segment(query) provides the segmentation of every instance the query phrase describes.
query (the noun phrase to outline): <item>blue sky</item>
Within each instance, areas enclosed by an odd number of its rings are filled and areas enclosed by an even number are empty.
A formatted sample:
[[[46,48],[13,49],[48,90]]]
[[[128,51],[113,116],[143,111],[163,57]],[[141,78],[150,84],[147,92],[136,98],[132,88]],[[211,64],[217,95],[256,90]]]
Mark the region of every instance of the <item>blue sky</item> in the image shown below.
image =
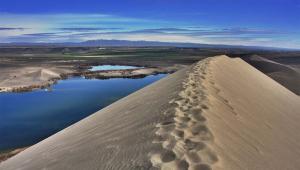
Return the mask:
[[[0,42],[76,42],[89,40],[102,39],[141,40],[172,42],[188,42],[214,44],[245,45],[267,46],[293,48],[300,48],[300,0],[183,0],[68,0],[53,0],[49,1],[33,0],[1,0],[0,11]]]

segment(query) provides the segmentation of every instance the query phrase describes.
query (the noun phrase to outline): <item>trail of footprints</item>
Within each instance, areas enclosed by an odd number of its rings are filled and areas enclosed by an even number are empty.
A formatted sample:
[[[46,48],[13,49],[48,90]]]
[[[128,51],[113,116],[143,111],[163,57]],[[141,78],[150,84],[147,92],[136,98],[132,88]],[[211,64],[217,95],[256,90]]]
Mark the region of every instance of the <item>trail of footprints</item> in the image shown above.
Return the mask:
[[[209,148],[208,144],[213,141],[213,136],[206,125],[206,120],[202,113],[209,109],[207,104],[208,100],[207,100],[204,87],[203,82],[207,75],[205,68],[209,61],[208,58],[200,63],[197,63],[188,74],[189,75],[185,82],[183,82],[183,89],[179,94],[178,99],[170,101],[170,103],[175,105],[174,110],[172,110],[173,116],[173,120],[164,122],[157,124],[156,139],[152,142],[161,144],[162,148],[163,148],[160,153],[155,153],[151,154],[151,161],[153,166],[161,169],[196,170],[208,170],[212,169],[212,165],[218,161],[217,155]],[[170,114],[169,112],[164,114]]]

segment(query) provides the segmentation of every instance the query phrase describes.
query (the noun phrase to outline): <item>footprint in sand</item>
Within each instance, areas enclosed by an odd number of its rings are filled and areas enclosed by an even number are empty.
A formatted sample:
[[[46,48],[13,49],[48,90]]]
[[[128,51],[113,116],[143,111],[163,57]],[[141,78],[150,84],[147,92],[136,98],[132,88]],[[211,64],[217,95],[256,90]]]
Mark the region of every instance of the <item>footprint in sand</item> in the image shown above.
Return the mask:
[[[174,118],[175,121],[179,123],[184,123],[190,121],[190,118],[185,116],[179,117],[181,116],[178,116]]]
[[[190,151],[189,153],[188,151],[185,155],[185,157],[188,163],[190,164],[194,164],[201,163],[201,159],[198,153],[194,151]]]
[[[204,104],[203,104],[200,106],[204,109],[208,109],[208,106]]]
[[[202,150],[206,147],[205,143],[201,142],[195,142],[189,139],[185,139],[185,141],[184,141],[186,149],[190,151],[190,150],[194,150],[197,151]]]
[[[184,136],[184,132],[180,130],[176,129],[172,131],[171,135],[172,135],[176,138],[183,138]]]
[[[161,155],[161,161],[164,162],[168,162],[172,161],[176,159],[176,156],[173,151],[167,150],[168,151],[164,151]]]
[[[197,164],[192,166],[191,165],[190,170],[212,170],[212,169],[209,165],[205,164]]]
[[[171,120],[156,124],[159,129],[155,132],[158,137],[153,141],[161,144],[164,149],[158,154],[153,154],[151,158],[152,166],[163,169],[174,169],[183,170],[187,169],[192,170],[212,170],[211,166],[218,161],[217,155],[210,149],[208,144],[213,140],[213,136],[206,124],[206,119],[202,113],[209,109],[209,102],[206,96],[206,89],[203,82],[209,81],[209,83],[214,84],[214,82],[210,80],[206,80],[209,75],[206,69],[207,60],[205,63],[201,62],[196,65],[188,74],[189,75],[185,82],[182,83],[183,89],[178,95],[178,98],[171,100],[170,103],[172,106],[172,111],[168,111],[167,115],[171,115]],[[164,112],[165,116],[166,112]]]

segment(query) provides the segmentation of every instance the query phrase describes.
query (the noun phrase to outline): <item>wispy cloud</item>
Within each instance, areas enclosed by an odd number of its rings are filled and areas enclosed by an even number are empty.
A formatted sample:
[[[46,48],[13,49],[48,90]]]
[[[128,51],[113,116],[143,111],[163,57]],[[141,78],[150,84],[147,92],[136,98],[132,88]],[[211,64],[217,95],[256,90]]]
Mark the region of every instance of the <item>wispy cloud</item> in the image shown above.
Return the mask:
[[[162,23],[161,21],[154,21],[143,19],[123,17],[111,15],[99,14],[20,14],[0,13],[0,26],[6,31],[12,31],[10,32],[2,33],[2,37],[6,36],[36,33],[59,31],[63,30],[64,31],[80,32],[89,31],[103,31],[123,29],[129,29],[146,26],[153,25],[158,25]],[[25,30],[20,28],[31,28]]]
[[[245,34],[252,35],[262,35],[277,34],[281,34],[281,32],[267,29],[263,29],[245,28],[226,28],[224,29],[219,29],[205,30],[195,31],[191,32],[191,34],[196,35],[247,35]]]
[[[255,29],[245,28],[236,28],[216,29],[196,29],[176,28],[154,28],[150,29],[143,29],[127,30],[115,31],[108,29],[102,29],[106,31],[100,33],[92,32],[81,33],[77,35],[94,35],[115,34],[155,34],[176,35],[197,36],[222,36],[226,35],[231,36],[238,36],[242,35],[257,36],[272,35],[276,35],[285,34],[285,33],[277,31],[271,30]]]
[[[245,27],[240,28],[232,27],[225,28],[219,27],[212,27],[197,25],[186,25],[182,23],[175,23],[164,21],[156,21],[141,19],[99,14],[45,14],[41,15],[33,14],[1,14],[0,17],[0,42],[57,42],[72,41],[76,42],[89,40],[104,39],[139,40],[174,42],[184,42],[203,43],[218,44],[241,45],[263,45],[278,46],[282,47],[282,38],[288,33],[277,30]],[[291,46],[293,44],[285,43],[286,46]],[[298,44],[294,42],[294,47]],[[300,46],[298,42],[299,49]]]
[[[123,28],[119,28],[113,27],[109,28],[101,27],[103,28],[99,27],[98,28],[96,27],[89,27],[91,28],[85,27],[80,27],[82,28],[78,27],[71,27],[67,28],[58,28],[56,29],[67,31],[76,31],[80,32],[93,31],[108,30],[120,30]]]
[[[55,33],[40,33],[26,34],[22,34],[22,36],[46,36],[46,37],[54,35],[58,35],[60,33],[57,32]]]
[[[10,30],[17,30],[21,31],[27,28],[23,28],[19,27],[18,28],[10,27],[0,27],[0,31],[4,31],[5,29],[5,31]]]
[[[158,28],[154,29],[145,29],[130,31],[126,33],[155,33],[174,34],[193,35],[193,36],[208,35],[247,35],[245,34],[252,35],[264,35],[277,34],[281,34],[284,32],[281,32],[273,30],[262,29],[244,28],[234,28],[214,29],[196,29],[178,28]]]

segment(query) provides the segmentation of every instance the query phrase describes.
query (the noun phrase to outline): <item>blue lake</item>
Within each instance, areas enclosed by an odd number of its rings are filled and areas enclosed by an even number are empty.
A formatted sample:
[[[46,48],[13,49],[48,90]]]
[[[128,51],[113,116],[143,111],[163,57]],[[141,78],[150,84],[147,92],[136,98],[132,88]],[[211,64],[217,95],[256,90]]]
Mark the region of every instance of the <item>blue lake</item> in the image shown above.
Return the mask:
[[[65,128],[70,125],[86,117],[121,98],[126,96],[131,93],[166,76],[166,75],[161,74],[138,79],[116,79],[100,80],[94,79],[90,80],[78,77],[65,80],[60,80],[57,84],[53,85],[51,91],[39,90],[22,93],[0,93],[0,151],[12,149],[31,145],[36,143]]]
[[[101,65],[97,66],[92,66],[92,68],[88,70],[93,71],[108,70],[121,70],[130,69],[143,68],[141,67],[132,66],[116,65]]]

